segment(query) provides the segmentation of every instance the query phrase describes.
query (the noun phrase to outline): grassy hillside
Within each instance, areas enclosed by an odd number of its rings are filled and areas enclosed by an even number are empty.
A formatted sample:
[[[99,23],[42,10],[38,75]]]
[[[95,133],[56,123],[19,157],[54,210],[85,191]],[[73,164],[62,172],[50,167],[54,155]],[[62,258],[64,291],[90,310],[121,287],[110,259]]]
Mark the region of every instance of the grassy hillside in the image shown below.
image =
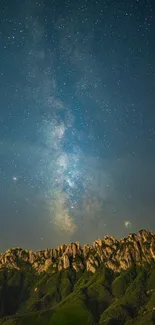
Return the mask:
[[[49,272],[38,275],[30,268],[22,271],[14,270],[4,270],[0,271],[0,325],[42,325],[46,324],[57,325],[116,325],[150,325],[155,324],[155,310],[152,309],[155,307],[155,266],[142,268],[135,266],[127,270],[120,273],[115,273],[111,270],[106,268],[102,265],[97,270],[95,274],[86,271],[77,273],[71,268],[53,274]]]

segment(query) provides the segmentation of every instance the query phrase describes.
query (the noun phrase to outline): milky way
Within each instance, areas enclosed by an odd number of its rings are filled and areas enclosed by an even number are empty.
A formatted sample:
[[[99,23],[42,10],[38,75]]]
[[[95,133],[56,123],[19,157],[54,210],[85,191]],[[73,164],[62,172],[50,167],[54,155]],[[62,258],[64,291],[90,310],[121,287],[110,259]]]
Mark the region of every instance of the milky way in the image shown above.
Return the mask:
[[[1,102],[0,129],[0,204],[1,240],[2,250],[11,246],[22,246],[35,249],[57,245],[65,241],[78,240],[84,242],[91,241],[108,233],[117,236],[126,236],[129,231],[135,232],[142,228],[155,229],[154,217],[155,209],[154,197],[155,185],[154,167],[155,163],[155,96],[154,76],[155,72],[155,57],[154,34],[155,22],[153,18],[153,1],[61,1],[20,1],[14,0],[14,4],[7,2],[3,4],[0,16],[0,95]]]

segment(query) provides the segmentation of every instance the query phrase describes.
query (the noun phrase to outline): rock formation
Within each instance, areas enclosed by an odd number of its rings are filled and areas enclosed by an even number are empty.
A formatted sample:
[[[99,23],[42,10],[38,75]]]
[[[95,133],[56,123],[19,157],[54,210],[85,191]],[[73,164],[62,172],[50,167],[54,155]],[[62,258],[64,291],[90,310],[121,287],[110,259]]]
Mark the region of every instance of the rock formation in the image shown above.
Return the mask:
[[[116,271],[125,270],[134,264],[143,265],[147,263],[150,264],[154,261],[155,263],[155,234],[146,230],[142,230],[137,234],[129,234],[128,237],[118,240],[110,236],[106,236],[102,239],[96,240],[92,246],[86,245],[82,246],[77,242],[66,245],[62,245],[55,249],[47,249],[35,252],[18,248],[13,248],[0,255],[0,269],[5,267],[9,269],[15,268],[19,269],[25,266],[29,266],[33,268],[38,272],[47,271],[49,268],[54,273],[70,267],[74,268],[77,272],[84,269],[94,273],[101,263],[103,263],[108,267]]]

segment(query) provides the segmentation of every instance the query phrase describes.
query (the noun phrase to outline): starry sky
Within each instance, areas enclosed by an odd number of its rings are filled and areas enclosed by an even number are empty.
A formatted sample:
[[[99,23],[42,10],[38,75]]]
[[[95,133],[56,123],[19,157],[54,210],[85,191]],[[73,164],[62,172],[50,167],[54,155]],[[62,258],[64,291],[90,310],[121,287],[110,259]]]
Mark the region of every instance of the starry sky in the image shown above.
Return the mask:
[[[108,234],[121,237],[144,228],[155,231],[155,44],[154,40],[155,20],[155,5],[153,0],[96,0],[33,0],[1,0],[0,11],[0,251],[17,246],[34,250],[57,246],[65,242],[77,241],[90,243],[97,238]]]

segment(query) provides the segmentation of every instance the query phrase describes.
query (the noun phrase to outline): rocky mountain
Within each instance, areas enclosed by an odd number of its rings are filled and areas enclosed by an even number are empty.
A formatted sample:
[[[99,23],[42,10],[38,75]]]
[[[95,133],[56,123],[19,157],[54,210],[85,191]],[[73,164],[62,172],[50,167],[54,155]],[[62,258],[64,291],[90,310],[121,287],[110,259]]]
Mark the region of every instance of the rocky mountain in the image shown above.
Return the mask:
[[[127,238],[119,240],[109,236],[96,240],[92,246],[87,245],[81,246],[78,242],[60,246],[56,249],[50,249],[34,252],[17,248],[13,248],[0,255],[0,325],[116,325],[155,325],[155,233],[144,230],[140,230],[138,234],[129,234]]]
[[[20,269],[24,267],[24,265],[33,267],[38,272],[48,271],[49,267],[52,273],[72,267],[77,272],[86,269],[86,270],[94,273],[99,266],[103,263],[107,267],[115,271],[119,272],[127,269],[135,263],[137,265],[145,265],[145,263],[152,263],[155,259],[155,234],[149,231],[142,230],[137,234],[129,234],[127,238],[119,240],[111,236],[106,236],[102,239],[99,239],[94,242],[92,246],[86,245],[82,246],[77,242],[67,245],[63,244],[56,249],[47,249],[35,252],[18,248],[14,248],[7,250],[4,254],[0,254],[0,269],[5,267],[11,269],[11,268]]]

